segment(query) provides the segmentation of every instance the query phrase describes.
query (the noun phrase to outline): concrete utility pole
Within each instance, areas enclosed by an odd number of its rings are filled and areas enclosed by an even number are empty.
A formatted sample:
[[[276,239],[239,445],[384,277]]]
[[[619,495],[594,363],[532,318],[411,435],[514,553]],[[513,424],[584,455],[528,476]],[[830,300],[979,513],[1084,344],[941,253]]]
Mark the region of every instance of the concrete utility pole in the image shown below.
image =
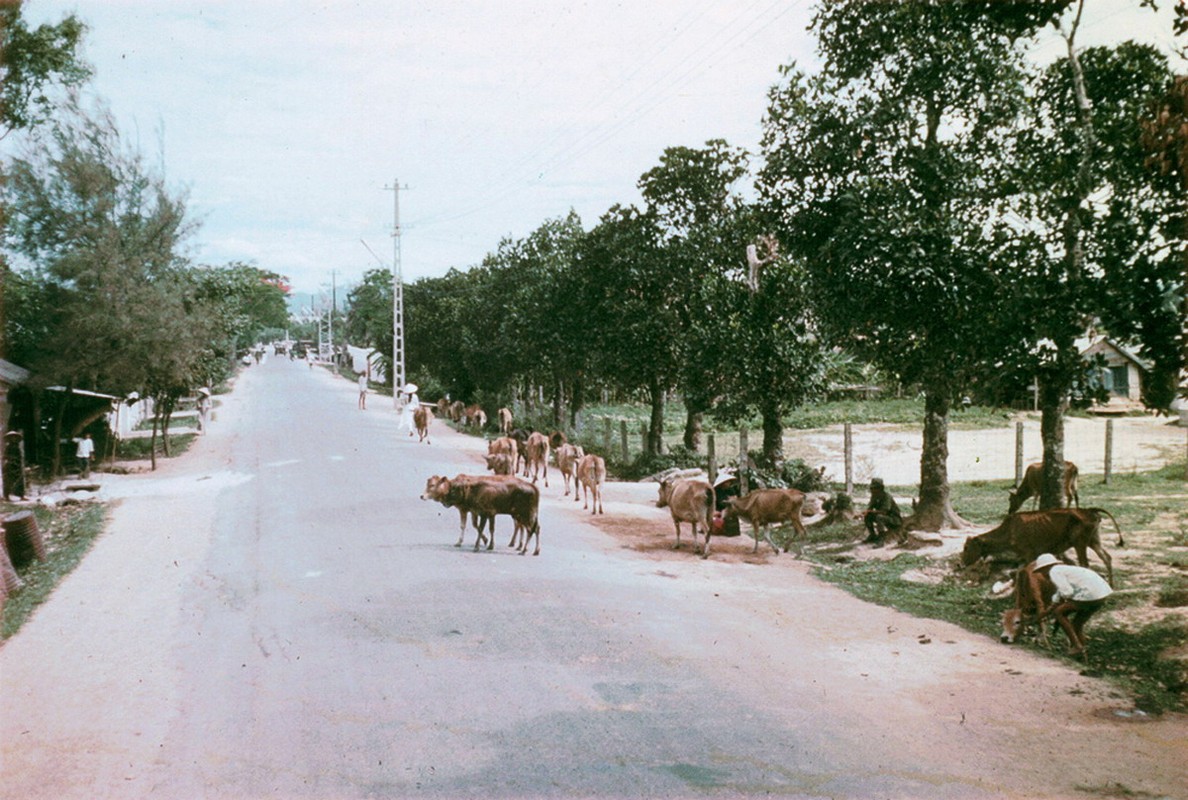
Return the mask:
[[[399,194],[402,187],[396,178],[391,186],[384,189],[394,192],[394,220],[393,235],[394,249],[393,272],[393,309],[394,313],[393,344],[393,390],[394,406],[398,411],[401,407],[400,389],[406,382],[404,342],[403,303],[403,290],[401,260],[401,230],[399,212]]]

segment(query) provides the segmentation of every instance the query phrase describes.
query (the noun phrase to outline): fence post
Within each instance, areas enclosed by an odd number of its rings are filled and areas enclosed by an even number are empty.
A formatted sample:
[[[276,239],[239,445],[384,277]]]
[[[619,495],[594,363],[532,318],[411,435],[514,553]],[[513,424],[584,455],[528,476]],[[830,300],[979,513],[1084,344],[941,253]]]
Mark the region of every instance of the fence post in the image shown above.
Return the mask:
[[[707,454],[707,471],[711,485],[715,483],[717,475],[716,453],[715,438],[713,433],[709,433],[706,438]]]
[[[1022,483],[1024,472],[1024,435],[1023,431],[1024,427],[1022,422],[1016,422],[1015,431],[1016,435],[1015,448],[1015,488],[1018,488]]]
[[[852,496],[854,488],[853,483],[853,451],[852,428],[851,423],[847,422],[844,425],[844,459],[845,493]]]
[[[640,422],[641,448],[641,452],[645,453],[649,452],[650,447],[649,438],[649,428],[647,422]]]
[[[627,420],[620,420],[620,432],[622,456],[622,460],[624,464],[630,464],[628,434],[628,427]]]
[[[748,430],[744,428],[739,430],[739,443],[740,449],[738,473],[740,489],[740,497],[745,495],[749,492],[747,474],[747,468],[749,463],[748,448]]]
[[[1105,447],[1104,466],[1104,472],[1103,483],[1109,484],[1112,471],[1112,455],[1113,451],[1114,419],[1106,419]]]
[[[604,417],[603,444],[603,451],[608,455],[610,455],[611,448],[613,424],[610,417]]]

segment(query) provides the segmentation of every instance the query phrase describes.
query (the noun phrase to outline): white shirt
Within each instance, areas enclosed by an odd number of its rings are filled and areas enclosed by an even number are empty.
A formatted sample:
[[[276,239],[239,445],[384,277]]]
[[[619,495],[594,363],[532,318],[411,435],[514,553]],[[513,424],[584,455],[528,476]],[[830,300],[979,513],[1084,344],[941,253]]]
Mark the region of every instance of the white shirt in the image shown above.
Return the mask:
[[[1083,601],[1084,602],[1101,600],[1111,595],[1113,591],[1105,579],[1091,569],[1075,566],[1058,564],[1050,567],[1049,576],[1056,589],[1052,599],[1054,603],[1063,600]]]
[[[94,448],[93,440],[84,438],[78,441],[78,447],[76,453],[76,457],[81,458],[88,458],[93,454]]]

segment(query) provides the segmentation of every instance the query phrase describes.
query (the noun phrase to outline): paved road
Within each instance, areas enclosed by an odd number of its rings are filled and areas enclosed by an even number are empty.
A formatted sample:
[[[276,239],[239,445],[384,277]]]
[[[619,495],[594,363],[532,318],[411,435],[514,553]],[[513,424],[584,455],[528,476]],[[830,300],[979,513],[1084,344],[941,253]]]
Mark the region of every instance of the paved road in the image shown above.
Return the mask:
[[[709,797],[772,794],[795,797],[1066,797],[1080,787],[1124,786],[1131,791],[1173,795],[1188,783],[1182,759],[1184,720],[1121,727],[1095,715],[1116,701],[1103,686],[1061,666],[944,625],[873,608],[817,582],[788,557],[771,567],[680,558],[658,560],[620,549],[551,488],[545,491],[541,557],[519,556],[505,548],[506,520],[495,553],[454,549],[457,515],[417,497],[428,474],[478,470],[474,444],[438,425],[431,447],[398,435],[389,400],[357,412],[355,385],[299,363],[274,360],[247,370],[195,451],[142,482],[115,509],[109,534],[18,636],[0,648],[0,797],[26,798]]]

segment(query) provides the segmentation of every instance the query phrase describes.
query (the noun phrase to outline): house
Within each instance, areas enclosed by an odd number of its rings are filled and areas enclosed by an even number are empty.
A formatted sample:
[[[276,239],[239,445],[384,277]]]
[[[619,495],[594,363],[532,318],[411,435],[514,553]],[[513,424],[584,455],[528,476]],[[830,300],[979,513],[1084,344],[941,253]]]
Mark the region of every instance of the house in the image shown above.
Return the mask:
[[[1090,407],[1090,413],[1117,414],[1143,409],[1143,383],[1151,365],[1132,350],[1107,337],[1091,336],[1077,341],[1077,346],[1083,359],[1090,362],[1100,358],[1104,362],[1100,374],[1101,385],[1109,392],[1109,400],[1104,404]]]
[[[7,431],[11,410],[8,398],[10,390],[24,383],[29,377],[30,373],[25,369],[0,358],[0,431]]]

